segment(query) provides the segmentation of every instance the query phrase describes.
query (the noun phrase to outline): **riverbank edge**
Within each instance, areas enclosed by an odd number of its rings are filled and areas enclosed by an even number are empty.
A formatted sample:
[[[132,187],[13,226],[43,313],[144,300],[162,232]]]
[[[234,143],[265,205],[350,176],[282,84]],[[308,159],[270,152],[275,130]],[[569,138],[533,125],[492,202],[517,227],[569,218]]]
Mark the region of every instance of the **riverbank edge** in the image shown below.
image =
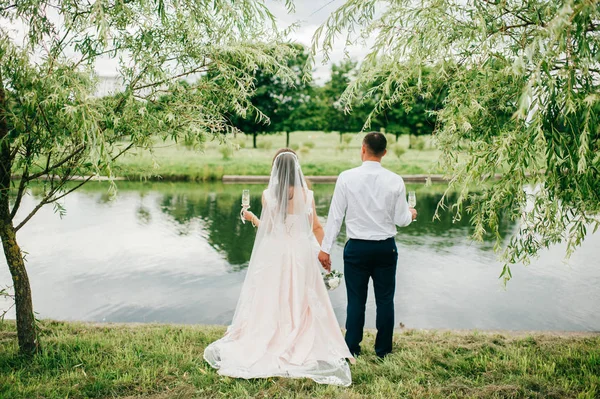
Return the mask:
[[[40,398],[130,398],[163,399],[176,397],[181,399],[263,397],[292,398],[336,398],[401,397],[405,398],[492,397],[564,397],[595,398],[600,388],[600,332],[456,330],[422,330],[400,329],[394,334],[394,352],[383,361],[379,361],[373,352],[374,330],[365,331],[362,354],[352,367],[353,385],[347,388],[319,385],[304,379],[271,378],[246,380],[220,376],[202,358],[204,347],[225,334],[225,326],[190,324],[75,322],[40,320],[39,327],[42,353],[32,359],[17,355],[15,323],[11,320],[0,324],[0,395],[3,399]]]
[[[247,184],[265,184],[269,182],[270,176],[232,175],[223,175],[222,182],[226,184],[238,184],[242,183]],[[407,175],[402,177],[405,182],[425,183],[429,181],[433,183],[446,182],[449,180],[441,175]],[[331,184],[336,183],[338,176],[333,176],[305,176],[306,179],[312,183],[323,184]]]
[[[438,334],[454,334],[462,336],[475,334],[492,336],[497,335],[502,335],[513,338],[520,338],[532,336],[542,336],[568,338],[587,338],[600,337],[600,331],[536,330],[530,330],[464,329],[436,329],[414,328],[394,328],[394,334],[411,333]],[[44,319],[43,318],[42,323],[55,323],[87,326],[97,328],[132,328],[163,327],[180,328],[201,330],[206,329],[226,329],[228,325],[210,324],[192,324],[151,322],[147,323],[143,322],[107,322],[87,321]],[[364,331],[374,334],[377,330],[374,328],[365,328]],[[5,319],[5,323],[15,323],[15,319]]]
[[[120,176],[111,178],[107,176],[74,176],[69,179],[70,181],[79,182],[88,180],[94,182],[121,181],[128,181],[133,182],[138,181],[142,182],[146,181],[153,182],[213,182],[220,181],[226,184],[267,184],[270,178],[270,175],[223,175],[221,179],[216,178],[204,179],[189,175],[181,175],[151,176],[145,177],[137,176]],[[448,177],[441,175],[415,174],[417,175],[402,175],[403,181],[411,183],[445,183],[450,180]],[[312,183],[321,184],[332,184],[336,182],[338,177],[337,175],[326,175],[318,176],[306,176],[304,177]],[[49,181],[51,178],[45,175],[35,179],[41,181]],[[18,181],[22,177],[14,175],[11,180]],[[498,180],[503,176],[500,174],[496,174],[493,179]]]
[[[240,183],[249,184],[267,184],[270,178],[270,175],[223,175],[221,178],[213,177],[206,179],[191,175],[182,175],[150,176],[146,177],[134,175],[132,176],[120,176],[111,178],[107,176],[72,176],[69,180],[75,182],[88,181],[97,182],[118,181],[126,181],[133,182],[137,181],[160,182],[216,182],[220,181],[226,184],[236,184]],[[404,181],[409,182],[446,182],[449,180],[441,175],[428,175],[420,174],[418,175],[409,175],[403,176]],[[306,176],[304,177],[312,183],[331,184],[337,182],[338,175],[326,175],[318,176]],[[51,180],[51,177],[44,175],[35,180],[46,181]],[[16,181],[20,180],[21,176],[12,176],[12,180]]]

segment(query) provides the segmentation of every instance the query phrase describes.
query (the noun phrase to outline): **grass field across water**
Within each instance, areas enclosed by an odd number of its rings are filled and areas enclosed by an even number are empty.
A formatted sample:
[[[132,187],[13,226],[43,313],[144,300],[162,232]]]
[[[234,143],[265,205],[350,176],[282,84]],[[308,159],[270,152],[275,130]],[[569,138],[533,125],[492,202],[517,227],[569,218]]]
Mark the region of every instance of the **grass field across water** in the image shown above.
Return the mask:
[[[220,180],[223,175],[269,175],[272,159],[277,149],[285,147],[287,137],[283,134],[258,135],[258,149],[252,149],[252,135],[239,135],[229,141],[234,145],[223,145],[216,141],[207,142],[203,149],[192,149],[180,144],[169,142],[158,142],[153,155],[145,151],[139,151],[124,156],[119,162],[115,175],[133,180],[148,178],[161,178],[165,180],[204,181]],[[310,176],[337,175],[344,170],[360,165],[360,150],[362,134],[346,134],[341,144],[339,134],[316,132],[295,132],[290,135],[290,146],[298,151],[304,174]],[[402,175],[422,174],[439,172],[435,166],[440,152],[431,148],[430,139],[423,139],[425,146],[423,150],[409,149],[409,136],[401,136],[397,144],[391,135],[387,154],[383,161],[384,166]],[[232,149],[239,146],[239,150]]]
[[[42,321],[41,326],[43,353],[31,359],[18,356],[14,322],[0,323],[0,397],[4,399],[25,398],[150,398],[155,399],[178,398],[489,398],[567,398],[593,399],[600,396],[600,335],[586,334],[561,335],[461,332],[399,331],[394,338],[394,353],[382,361],[378,361],[372,349],[374,338],[371,332],[366,333],[363,354],[352,368],[353,385],[348,388],[319,385],[310,380],[274,378],[249,380],[235,379],[220,376],[202,360],[202,354],[206,345],[222,336],[226,327],[166,325],[106,325]]]

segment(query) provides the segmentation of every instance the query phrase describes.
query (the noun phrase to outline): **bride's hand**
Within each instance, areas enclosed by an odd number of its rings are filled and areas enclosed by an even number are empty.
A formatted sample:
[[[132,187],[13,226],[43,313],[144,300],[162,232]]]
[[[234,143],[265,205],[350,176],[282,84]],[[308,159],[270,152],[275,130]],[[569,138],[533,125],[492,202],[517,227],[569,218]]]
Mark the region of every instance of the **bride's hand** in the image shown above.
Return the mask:
[[[243,210],[243,216],[245,220],[252,222],[253,219],[257,217],[251,211]]]

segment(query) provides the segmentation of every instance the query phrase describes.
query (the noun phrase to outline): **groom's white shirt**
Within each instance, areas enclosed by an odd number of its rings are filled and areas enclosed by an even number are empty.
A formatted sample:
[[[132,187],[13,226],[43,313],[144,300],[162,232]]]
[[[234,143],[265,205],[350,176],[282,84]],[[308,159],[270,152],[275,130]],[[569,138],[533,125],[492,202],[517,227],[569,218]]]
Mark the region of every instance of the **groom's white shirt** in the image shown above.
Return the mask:
[[[405,226],[411,224],[412,216],[406,198],[406,190],[403,179],[398,175],[382,167],[379,162],[365,161],[362,166],[342,172],[337,180],[325,230],[325,234],[321,247],[322,251],[329,254],[336,238],[339,233],[345,215],[346,223],[347,237],[352,239],[373,240],[384,240],[397,235],[396,226]]]

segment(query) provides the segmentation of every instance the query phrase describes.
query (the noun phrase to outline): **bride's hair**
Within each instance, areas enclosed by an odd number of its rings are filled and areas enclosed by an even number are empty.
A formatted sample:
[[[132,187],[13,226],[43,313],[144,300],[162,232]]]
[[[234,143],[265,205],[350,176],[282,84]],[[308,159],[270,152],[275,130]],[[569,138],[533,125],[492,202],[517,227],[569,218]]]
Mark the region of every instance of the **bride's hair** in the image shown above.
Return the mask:
[[[294,154],[297,158],[297,153],[293,150],[289,148],[281,148],[283,149],[279,149],[274,156],[272,163],[273,164],[279,155],[283,153],[288,152]]]
[[[299,176],[296,167],[298,161],[296,152],[291,149],[286,148],[282,148],[275,154],[272,167],[276,170],[277,185],[275,191],[277,203],[284,208],[284,215],[287,213],[288,201],[293,199],[295,186],[298,183],[302,189],[306,185]]]

